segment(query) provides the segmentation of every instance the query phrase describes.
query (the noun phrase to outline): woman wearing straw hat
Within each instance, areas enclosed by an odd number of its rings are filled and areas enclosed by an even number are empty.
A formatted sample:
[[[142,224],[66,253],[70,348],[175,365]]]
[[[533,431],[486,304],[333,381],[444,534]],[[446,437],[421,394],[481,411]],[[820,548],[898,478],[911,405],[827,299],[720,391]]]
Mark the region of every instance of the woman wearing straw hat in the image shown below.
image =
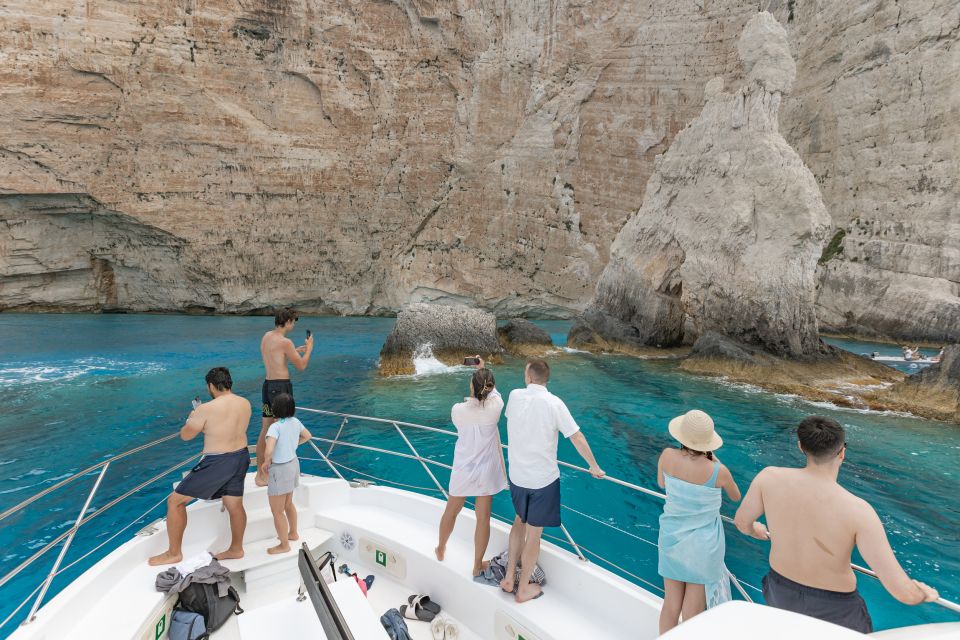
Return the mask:
[[[719,512],[724,491],[732,501],[740,501],[741,493],[730,472],[712,453],[723,445],[710,416],[700,410],[692,410],[670,421],[669,432],[680,444],[680,448],[665,449],[658,460],[658,485],[666,490],[666,502],[660,520],[659,543],[659,573],[664,579],[664,598],[659,625],[661,634],[678,625],[681,616],[686,620],[705,610],[709,599],[711,604],[729,599],[729,584],[724,563],[725,539]]]

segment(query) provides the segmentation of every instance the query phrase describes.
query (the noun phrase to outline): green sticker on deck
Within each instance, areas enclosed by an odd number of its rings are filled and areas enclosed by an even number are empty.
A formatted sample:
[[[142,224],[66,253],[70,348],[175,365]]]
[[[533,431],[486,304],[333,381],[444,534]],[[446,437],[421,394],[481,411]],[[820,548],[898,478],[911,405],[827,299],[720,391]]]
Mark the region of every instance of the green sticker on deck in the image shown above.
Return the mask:
[[[386,552],[380,550],[376,550],[376,563],[382,566],[386,567],[387,563],[387,556]]]
[[[165,627],[166,615],[163,615],[156,625],[155,630],[155,640],[159,640],[163,636],[165,631]]]

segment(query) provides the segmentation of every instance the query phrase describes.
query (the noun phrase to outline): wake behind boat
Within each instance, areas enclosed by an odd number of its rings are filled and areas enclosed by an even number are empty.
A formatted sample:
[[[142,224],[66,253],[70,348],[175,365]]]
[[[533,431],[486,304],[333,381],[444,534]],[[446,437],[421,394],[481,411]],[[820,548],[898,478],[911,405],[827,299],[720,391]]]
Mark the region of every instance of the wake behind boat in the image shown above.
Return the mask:
[[[248,515],[243,558],[224,561],[245,613],[232,617],[211,636],[218,639],[286,638],[387,639],[379,616],[408,602],[410,595],[425,594],[441,606],[445,634],[437,637],[426,622],[407,621],[413,638],[481,638],[541,640],[573,638],[655,638],[661,601],[656,586],[619,567],[617,558],[605,558],[581,546],[562,528],[566,538],[545,542],[539,561],[550,585],[547,596],[522,605],[498,589],[471,580],[473,511],[464,510],[442,563],[433,554],[436,530],[445,502],[411,490],[445,492],[430,469],[450,466],[420,455],[404,433],[411,430],[455,437],[453,432],[422,425],[301,408],[308,413],[337,417],[342,422],[335,438],[314,437],[309,445],[316,456],[300,459],[325,464],[334,477],[303,476],[294,498],[302,529],[297,551],[277,556],[265,553],[276,541],[265,488],[255,486],[252,473],[247,476],[243,501]],[[156,520],[87,570],[41,608],[49,582],[57,575],[75,531],[132,494],[166,482],[197,457],[191,457],[88,514],[0,580],[0,588],[62,542],[60,555],[50,573],[15,612],[24,622],[10,637],[18,640],[68,637],[133,639],[166,637],[176,597],[159,593],[153,585],[159,568],[147,566],[146,559],[166,548],[165,521]],[[731,584],[745,601],[729,602],[706,612],[662,636],[675,639],[700,638],[707,628],[717,638],[746,632],[775,634],[782,638],[854,639],[864,635],[810,618],[749,602],[751,586],[731,576]],[[367,455],[386,455],[419,462],[435,487],[410,485],[406,479],[377,478],[397,488],[373,485],[368,480],[348,481],[343,474],[352,471],[330,457],[336,447]],[[229,539],[228,521],[218,501],[197,501],[188,508],[190,521],[184,542],[184,556],[222,549]],[[174,436],[168,437],[113,457],[60,482],[0,514],[2,520],[29,507],[37,498],[95,473],[97,480],[80,514],[85,513],[112,461],[137,454]],[[907,628],[872,634],[884,638],[941,638],[960,633],[960,622]],[[410,448],[408,454],[354,441],[372,432],[398,432]],[[493,522],[490,549],[507,547],[508,525]],[[374,578],[366,599],[356,580],[332,570],[345,564],[351,573]],[[606,480],[661,500],[661,494],[609,476]],[[941,598],[940,605],[960,613],[960,606]],[[615,526],[606,524],[613,536],[625,534]],[[564,463],[565,468],[586,471]]]

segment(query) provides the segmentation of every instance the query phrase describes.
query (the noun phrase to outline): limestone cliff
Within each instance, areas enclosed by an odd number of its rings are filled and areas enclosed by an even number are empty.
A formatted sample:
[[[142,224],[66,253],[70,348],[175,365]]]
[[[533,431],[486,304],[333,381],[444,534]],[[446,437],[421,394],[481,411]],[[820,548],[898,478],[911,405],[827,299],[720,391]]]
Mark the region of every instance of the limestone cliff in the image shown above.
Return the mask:
[[[588,303],[617,231],[640,204],[656,157],[703,107],[703,86],[716,75],[733,87],[742,73],[735,54],[736,37],[758,5],[742,0],[680,0],[676,2],[431,0],[68,1],[9,0],[0,5],[0,192],[0,222],[0,308],[206,309],[238,313],[289,302],[320,312],[367,313],[393,312],[411,301],[467,301],[502,315],[568,316]],[[849,241],[823,281],[820,310],[827,322],[856,313],[855,323],[869,330],[898,299],[890,282],[912,287],[925,309],[924,324],[907,322],[903,330],[920,332],[955,303],[957,232],[947,216],[957,195],[955,89],[958,7],[950,0],[910,3],[880,0],[827,3],[773,1],[771,10],[787,29],[798,62],[797,88],[781,112],[785,136],[812,168],[839,226],[870,220],[878,258],[853,260],[858,245]],[[159,238],[178,249],[159,257],[113,250],[110,239],[87,240],[76,210],[51,229],[65,197],[92,215],[124,215],[123,238]],[[144,276],[147,261],[164,273]]]
[[[719,78],[710,81],[704,111],[676,137],[670,148],[659,160],[638,213],[629,220],[613,243],[610,260],[597,286],[596,297],[570,333],[572,343],[613,343],[632,347],[688,345],[707,332],[715,332],[779,355],[801,358],[821,353],[815,313],[815,269],[831,223],[813,175],[778,132],[778,112],[782,96],[791,88],[796,72],[783,27],[767,12],[757,14],[745,27],[737,48],[748,78],[737,92],[725,93]]]
[[[11,0],[0,7],[0,193],[18,197],[16,206],[0,205],[0,219],[17,232],[0,231],[0,308],[207,309],[239,313],[288,302],[307,310],[346,313],[386,313],[415,301],[468,302],[509,315],[565,316],[584,305],[605,263],[610,240],[637,201],[655,156],[698,108],[705,77],[730,72],[727,43],[752,8],[726,2],[713,7],[641,5],[610,0],[582,3],[405,0],[152,2]],[[74,243],[74,219],[62,219],[55,235],[46,222],[60,215],[52,200],[76,193],[89,204],[89,217],[106,210],[128,217],[131,234],[159,234],[179,248],[163,268],[185,279],[142,278],[140,268],[114,269],[115,296],[103,305],[96,271],[79,263],[118,264],[131,260],[100,241]]]
[[[942,343],[960,339],[960,120],[957,116],[960,105],[960,4],[954,0],[903,2],[884,0],[875,2],[789,2],[796,9],[792,22],[781,12],[777,14],[788,27],[799,66],[795,90],[781,110],[781,129],[814,173],[837,230],[846,234],[821,268],[818,313],[822,329]]]

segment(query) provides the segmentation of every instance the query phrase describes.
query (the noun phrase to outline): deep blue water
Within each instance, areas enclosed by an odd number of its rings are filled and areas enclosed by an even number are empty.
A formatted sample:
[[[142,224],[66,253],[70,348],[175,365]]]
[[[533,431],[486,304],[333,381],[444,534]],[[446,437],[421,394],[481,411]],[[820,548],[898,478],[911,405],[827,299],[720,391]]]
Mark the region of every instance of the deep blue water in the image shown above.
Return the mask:
[[[589,439],[601,464],[609,474],[655,489],[655,462],[662,448],[672,445],[665,428],[669,418],[695,407],[711,413],[726,443],[720,453],[744,491],[753,475],[766,464],[801,465],[792,429],[804,415],[814,412],[831,414],[848,428],[849,453],[840,482],[876,506],[899,557],[911,575],[939,587],[943,596],[960,601],[960,539],[960,478],[955,468],[960,450],[960,430],[956,426],[899,416],[827,408],[681,373],[672,362],[562,352],[551,358],[553,391],[564,398]],[[202,376],[211,366],[226,365],[232,370],[236,390],[258,405],[262,370],[258,352],[259,336],[273,325],[270,318],[1,314],[0,323],[0,510],[6,509],[47,486],[110,455],[178,430],[194,396],[206,394]],[[468,373],[463,371],[420,377],[381,379],[375,374],[379,349],[392,324],[389,319],[309,318],[300,321],[297,334],[312,327],[318,340],[309,370],[293,376],[299,405],[449,427],[449,407],[465,395]],[[0,573],[5,573],[72,524],[94,479],[92,475],[46,497],[27,510],[0,523]],[[660,503],[617,486],[564,472],[564,504],[655,542]],[[615,560],[621,567],[659,586],[655,548],[570,512],[563,512],[568,530],[583,547]],[[175,440],[113,464],[92,505],[94,509],[199,450],[200,443]],[[126,500],[81,529],[65,561],[73,562],[164,498],[178,474]],[[878,629],[958,618],[933,605],[906,607],[895,602],[871,578],[859,580]],[[343,449],[333,458],[359,471],[427,487],[429,480],[417,463]],[[765,545],[727,529],[728,566],[740,578],[756,586],[766,570]],[[57,548],[0,591],[0,620],[4,619],[48,573]],[[55,580],[51,594],[162,511],[158,507],[138,524]],[[410,435],[420,452],[449,463],[454,443],[440,435],[420,433]],[[385,428],[353,426],[360,440],[405,452],[401,438]],[[522,385],[522,361],[509,361],[493,368],[502,393]],[[340,423],[301,412],[300,416],[316,435],[332,436]],[[567,323],[544,322],[559,345],[564,343]],[[495,499],[495,511],[510,517],[509,496],[502,494]],[[569,442],[561,442],[560,457],[576,463],[579,459]],[[319,463],[306,462],[304,471],[329,474]],[[856,352],[876,350],[872,345],[847,343]],[[249,438],[254,441],[260,424],[256,411]],[[3,638],[25,611],[0,631]]]

